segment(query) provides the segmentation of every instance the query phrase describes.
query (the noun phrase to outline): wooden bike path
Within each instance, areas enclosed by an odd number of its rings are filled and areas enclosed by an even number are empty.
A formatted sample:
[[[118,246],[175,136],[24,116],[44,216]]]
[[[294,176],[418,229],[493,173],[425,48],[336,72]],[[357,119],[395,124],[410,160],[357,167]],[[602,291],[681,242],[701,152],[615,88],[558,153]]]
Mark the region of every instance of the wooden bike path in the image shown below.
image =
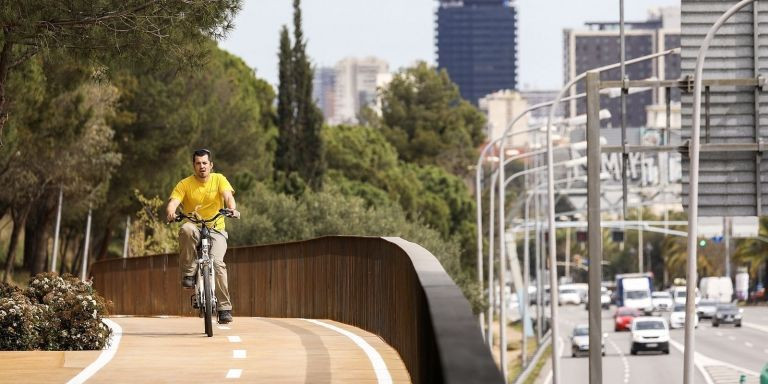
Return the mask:
[[[352,326],[328,320],[257,318],[237,317],[227,326],[214,325],[214,336],[210,339],[203,334],[203,321],[198,318],[169,317],[165,318],[120,317],[109,319],[122,327],[122,335],[111,359],[95,372],[94,367],[105,360],[106,351],[48,352],[0,352],[0,383],[189,383],[236,382],[249,383],[410,383],[410,378],[402,360],[394,349],[377,336]]]

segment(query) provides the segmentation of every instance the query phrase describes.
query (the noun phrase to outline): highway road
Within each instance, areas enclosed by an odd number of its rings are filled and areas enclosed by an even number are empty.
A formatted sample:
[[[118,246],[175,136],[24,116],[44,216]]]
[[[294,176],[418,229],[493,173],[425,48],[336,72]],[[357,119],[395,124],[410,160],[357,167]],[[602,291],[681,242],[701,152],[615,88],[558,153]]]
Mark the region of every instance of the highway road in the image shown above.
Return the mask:
[[[747,378],[747,383],[759,383],[757,374],[768,361],[768,307],[751,307],[744,310],[744,327],[736,328],[731,325],[722,325],[718,328],[712,327],[709,319],[702,319],[696,333],[695,345],[696,357],[695,383],[709,384],[738,383],[739,375],[743,373]],[[684,333],[683,329],[671,330],[670,354],[666,355],[654,352],[641,353],[635,356],[630,355],[630,332],[614,332],[612,315],[616,308],[611,306],[611,310],[602,310],[602,320],[603,332],[608,334],[606,341],[606,355],[603,360],[603,382],[635,384],[648,383],[682,383]],[[568,383],[589,383],[588,357],[571,357],[570,346],[570,334],[575,324],[586,324],[588,314],[583,306],[562,306],[560,312],[560,329],[562,350],[561,377],[568,378]]]

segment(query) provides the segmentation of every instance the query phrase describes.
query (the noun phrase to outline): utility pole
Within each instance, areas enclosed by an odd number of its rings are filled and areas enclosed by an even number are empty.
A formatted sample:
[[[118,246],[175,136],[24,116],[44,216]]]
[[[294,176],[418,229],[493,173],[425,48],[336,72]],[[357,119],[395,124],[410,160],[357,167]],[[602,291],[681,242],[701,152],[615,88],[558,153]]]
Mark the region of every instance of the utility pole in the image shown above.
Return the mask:
[[[89,202],[89,207],[87,219],[86,231],[84,243],[83,255],[83,259],[81,269],[81,280],[84,281],[86,280],[87,274],[89,247],[90,233],[91,229],[92,213],[91,205]]]
[[[55,226],[54,243],[50,269],[51,273],[56,271],[57,260],[59,249],[59,240],[61,219],[63,198],[63,190],[60,186],[60,191],[58,199],[58,205],[56,222]]]

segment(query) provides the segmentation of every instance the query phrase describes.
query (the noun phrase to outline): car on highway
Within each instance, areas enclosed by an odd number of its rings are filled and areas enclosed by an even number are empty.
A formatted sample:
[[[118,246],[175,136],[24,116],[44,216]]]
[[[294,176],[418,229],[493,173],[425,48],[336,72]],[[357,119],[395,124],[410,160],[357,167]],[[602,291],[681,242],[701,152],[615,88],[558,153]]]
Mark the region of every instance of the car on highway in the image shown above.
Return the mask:
[[[712,318],[712,326],[717,327],[721,324],[727,324],[725,323],[733,324],[737,327],[741,327],[743,313],[743,309],[738,308],[735,304],[730,303],[718,304],[715,314]]]
[[[572,351],[572,357],[576,357],[582,354],[588,354],[589,350],[589,326],[586,324],[579,324],[574,327],[572,333],[571,339]],[[604,357],[605,351],[604,339],[606,335],[604,333],[601,345],[601,352]]]
[[[637,317],[643,315],[641,311],[635,308],[627,307],[619,307],[614,314],[614,330],[617,332],[625,330],[630,330],[633,319]]]
[[[685,326],[686,312],[685,305],[678,303],[675,304],[669,317],[669,328],[681,328]],[[699,319],[698,315],[694,312],[694,327],[698,327]]]
[[[558,304],[560,305],[569,304],[573,304],[577,305],[581,304],[581,295],[575,288],[559,288],[559,297]]]
[[[672,309],[673,302],[671,294],[667,291],[656,291],[652,293],[652,301],[653,307],[656,312],[664,311],[668,311]]]
[[[632,323],[631,328],[631,337],[630,354],[635,355],[640,351],[644,351],[655,350],[660,351],[665,354],[669,354],[669,342],[670,336],[667,321],[661,317],[636,317]]]
[[[701,318],[712,318],[715,314],[718,305],[718,301],[714,299],[702,299],[696,307],[696,311],[700,319]]]
[[[605,287],[601,287],[601,307],[604,309],[608,309],[610,308],[611,300],[611,292],[606,288]],[[589,303],[588,296],[587,294],[584,301],[585,305],[585,309],[588,310],[589,308]]]

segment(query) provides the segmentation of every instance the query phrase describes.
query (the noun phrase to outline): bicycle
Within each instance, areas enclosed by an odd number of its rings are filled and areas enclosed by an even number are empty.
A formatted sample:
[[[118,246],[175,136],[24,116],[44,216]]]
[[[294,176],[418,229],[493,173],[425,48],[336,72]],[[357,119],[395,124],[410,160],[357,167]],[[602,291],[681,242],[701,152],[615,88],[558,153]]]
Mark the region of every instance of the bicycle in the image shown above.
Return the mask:
[[[175,219],[176,223],[186,219],[192,223],[200,226],[200,239],[197,245],[197,266],[195,274],[195,292],[191,297],[191,301],[192,307],[200,311],[200,316],[204,318],[205,332],[208,337],[213,337],[212,318],[215,314],[217,301],[215,294],[215,279],[213,273],[213,260],[209,255],[211,243],[211,237],[210,233],[211,229],[208,224],[215,221],[222,216],[230,218],[238,218],[229,209],[220,209],[218,213],[213,217],[209,219],[200,219],[191,214],[177,213]]]

